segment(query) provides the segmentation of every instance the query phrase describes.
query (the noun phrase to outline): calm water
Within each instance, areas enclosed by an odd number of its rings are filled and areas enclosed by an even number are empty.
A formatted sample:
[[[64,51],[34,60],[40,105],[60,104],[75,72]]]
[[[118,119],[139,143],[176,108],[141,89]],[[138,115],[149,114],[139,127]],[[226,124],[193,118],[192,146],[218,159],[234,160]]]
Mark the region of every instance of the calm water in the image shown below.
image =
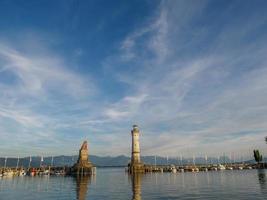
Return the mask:
[[[72,177],[28,177],[0,178],[0,200],[49,200],[53,199],[60,200],[73,200],[77,199],[82,200],[92,200],[115,199],[122,200],[133,199],[137,200],[166,199],[238,199],[267,199],[267,170],[220,171],[216,172],[182,173],[172,174],[169,173],[137,175],[133,177],[129,176],[120,168],[98,169],[96,176],[89,177],[85,177],[81,179],[77,179]]]

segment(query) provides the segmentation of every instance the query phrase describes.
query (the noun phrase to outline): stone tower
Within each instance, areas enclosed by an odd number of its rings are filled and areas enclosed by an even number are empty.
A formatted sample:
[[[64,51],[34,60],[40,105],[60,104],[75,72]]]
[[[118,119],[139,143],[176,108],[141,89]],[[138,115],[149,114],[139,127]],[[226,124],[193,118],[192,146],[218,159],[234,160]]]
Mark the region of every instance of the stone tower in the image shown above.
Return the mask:
[[[139,129],[137,125],[133,125],[133,128],[131,132],[132,136],[132,154],[131,163],[133,164],[137,164],[141,162],[140,157],[140,149],[139,138],[140,134]]]
[[[139,129],[137,125],[133,125],[133,128],[131,132],[132,138],[132,148],[131,163],[129,165],[129,172],[131,173],[140,172],[144,172],[144,166],[142,162],[141,163],[140,154],[140,149],[139,138],[140,134]]]
[[[77,162],[71,169],[71,174],[74,175],[88,175],[92,174],[92,172],[93,164],[89,161],[88,156],[89,155],[88,150],[88,146],[87,141],[84,141],[79,151],[79,156]]]
[[[83,164],[83,165],[88,163],[88,154],[89,156],[88,147],[87,141],[84,141],[79,151],[79,157],[77,163]]]

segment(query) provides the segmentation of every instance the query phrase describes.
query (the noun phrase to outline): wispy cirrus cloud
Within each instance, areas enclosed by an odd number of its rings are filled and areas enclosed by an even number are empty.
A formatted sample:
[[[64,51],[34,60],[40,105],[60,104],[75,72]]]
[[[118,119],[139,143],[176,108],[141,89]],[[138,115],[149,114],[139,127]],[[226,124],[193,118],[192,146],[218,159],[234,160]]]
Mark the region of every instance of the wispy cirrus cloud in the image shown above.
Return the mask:
[[[81,76],[75,75],[75,73],[71,72],[64,67],[65,63],[61,60],[53,56],[45,56],[37,57],[39,56],[31,57],[23,54],[7,46],[1,45],[0,48],[0,54],[2,63],[1,72],[12,73],[13,77],[20,87],[19,89],[22,91],[34,94],[39,94],[46,91],[51,90],[57,90],[63,92],[65,92],[69,95],[75,96],[80,95],[86,95],[93,91],[93,84],[87,86],[85,80],[83,80]]]
[[[142,95],[134,96],[127,96],[122,99],[118,102],[109,106],[111,108],[107,108],[105,111],[105,114],[108,118],[113,119],[117,119],[122,120],[127,117],[128,118],[138,113],[133,113],[137,111],[138,111],[140,105],[144,103],[146,101],[147,95],[145,94],[140,94]]]
[[[246,148],[245,154],[249,155],[250,150],[257,147],[263,149],[264,143],[264,138],[267,128],[264,123],[266,116],[266,87],[266,63],[264,58],[266,53],[265,37],[253,38],[253,43],[247,40],[248,37],[253,37],[256,31],[263,27],[263,21],[258,13],[251,12],[247,17],[241,16],[236,18],[235,24],[223,24],[224,29],[218,29],[214,23],[207,23],[199,24],[206,11],[210,6],[208,2],[198,2],[198,6],[190,3],[165,1],[161,3],[154,17],[151,17],[145,25],[136,30],[123,40],[120,53],[108,60],[110,66],[115,65],[134,65],[134,73],[130,74],[122,68],[121,72],[115,71],[114,75],[118,80],[130,86],[130,92],[138,97],[142,94],[146,94],[146,99],[137,106],[124,106],[123,98],[114,104],[114,109],[120,110],[126,116],[121,116],[126,123],[137,122],[143,127],[144,137],[142,141],[144,145],[144,153],[149,154],[159,152],[163,154],[176,155],[179,151],[185,154],[191,154],[195,151],[206,153],[218,154],[225,151],[229,153],[233,151],[240,152]],[[158,142],[151,144],[151,140],[155,141],[154,137],[158,137]],[[251,21],[249,25],[243,26],[247,19]],[[229,7],[228,13],[232,14],[234,8]],[[211,145],[217,150],[210,152]],[[213,32],[219,33],[215,36]]]
[[[38,153],[49,146],[52,153],[57,151],[57,147],[72,153],[82,139],[90,138],[90,152],[102,155],[130,154],[130,130],[132,124],[139,124],[141,131],[141,142],[142,154],[149,155],[153,154],[175,156],[181,154],[188,156],[200,154],[217,155],[225,152],[228,156],[232,152],[249,155],[252,148],[259,148],[266,153],[264,139],[267,129],[266,122],[267,116],[266,103],[267,99],[266,54],[267,53],[265,24],[267,17],[264,9],[256,3],[251,4],[236,2],[226,2],[219,6],[211,1],[162,1],[152,9],[140,23],[132,25],[122,31],[111,46],[105,44],[105,49],[79,47],[73,45],[75,61],[69,59],[69,55],[59,53],[52,48],[42,44],[35,51],[29,47],[20,48],[19,44],[12,43],[0,45],[0,99],[1,135],[5,136],[11,134],[18,135],[14,127],[19,127],[22,135],[16,141],[25,144],[33,145]],[[105,52],[105,58],[99,57],[100,66],[90,55],[94,55],[96,61],[101,51]],[[92,39],[82,41],[90,47]],[[97,41],[108,42],[105,36]],[[5,153],[10,148],[4,146]],[[82,54],[76,52],[82,48]]]
[[[16,138],[16,143],[20,144],[17,148],[30,144],[36,149],[36,154],[47,150],[43,141],[47,140],[52,141],[52,146],[60,144],[64,147],[63,140],[58,132],[62,132],[63,128],[67,123],[69,127],[76,125],[73,120],[69,119],[71,113],[84,107],[86,101],[89,101],[96,90],[95,86],[90,75],[84,76],[71,70],[60,57],[48,52],[38,55],[38,52],[34,51],[25,53],[18,49],[18,45],[6,42],[2,42],[0,46],[0,74],[1,78],[0,85],[1,91],[0,104],[0,117],[4,128],[1,132],[1,135],[15,135],[15,138],[18,134],[21,136]],[[2,145],[1,148],[10,149],[10,144]],[[55,153],[56,149],[52,148],[51,152]],[[82,119],[81,115],[78,119]],[[13,127],[19,127],[14,129]]]

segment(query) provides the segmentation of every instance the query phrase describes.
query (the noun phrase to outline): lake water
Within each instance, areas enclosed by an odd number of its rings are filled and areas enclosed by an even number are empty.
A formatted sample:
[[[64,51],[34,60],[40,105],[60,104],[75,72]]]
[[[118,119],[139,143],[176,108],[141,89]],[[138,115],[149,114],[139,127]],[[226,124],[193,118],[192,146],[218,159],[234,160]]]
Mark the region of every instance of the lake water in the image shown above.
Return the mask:
[[[214,171],[208,172],[190,173],[192,172],[171,174],[172,173],[158,173],[130,176],[121,168],[99,168],[95,176],[85,177],[78,179],[71,177],[27,177],[0,178],[0,200],[50,200],[54,199],[59,200],[97,200],[112,199],[125,200],[132,199],[136,200],[169,199],[222,199],[267,199],[267,170]]]

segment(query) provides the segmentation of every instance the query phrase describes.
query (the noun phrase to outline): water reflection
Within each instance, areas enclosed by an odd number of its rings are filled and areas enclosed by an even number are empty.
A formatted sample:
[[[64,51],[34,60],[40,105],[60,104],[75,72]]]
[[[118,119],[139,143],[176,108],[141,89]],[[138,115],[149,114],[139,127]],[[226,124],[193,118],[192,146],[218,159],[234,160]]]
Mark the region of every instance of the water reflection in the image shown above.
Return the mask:
[[[133,197],[132,195],[132,200],[139,200],[143,199],[141,197],[141,192],[142,176],[144,174],[139,173],[135,173],[131,175],[132,187]]]
[[[266,174],[264,169],[258,169],[258,178],[261,190],[265,192],[266,192],[267,189]]]
[[[86,200],[87,193],[88,187],[89,183],[90,185],[91,180],[91,176],[77,176],[76,179],[76,196],[77,200]]]

